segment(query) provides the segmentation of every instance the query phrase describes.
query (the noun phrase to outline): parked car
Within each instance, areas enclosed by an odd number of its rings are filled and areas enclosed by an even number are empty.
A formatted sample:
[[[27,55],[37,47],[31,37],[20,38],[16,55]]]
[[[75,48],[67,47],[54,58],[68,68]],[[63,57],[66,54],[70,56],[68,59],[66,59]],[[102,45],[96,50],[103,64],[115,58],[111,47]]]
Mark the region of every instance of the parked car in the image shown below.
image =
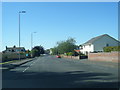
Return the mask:
[[[61,56],[59,55],[55,56],[58,58],[61,58]]]

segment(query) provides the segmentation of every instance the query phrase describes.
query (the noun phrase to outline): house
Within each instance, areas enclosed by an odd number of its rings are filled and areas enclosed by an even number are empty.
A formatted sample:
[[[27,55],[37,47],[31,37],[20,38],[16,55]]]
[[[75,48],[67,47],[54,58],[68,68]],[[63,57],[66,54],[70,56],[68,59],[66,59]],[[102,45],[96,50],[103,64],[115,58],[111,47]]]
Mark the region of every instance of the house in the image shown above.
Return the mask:
[[[103,48],[109,46],[118,46],[119,43],[120,45],[120,42],[114,38],[108,35],[109,34],[103,34],[105,35],[101,35],[93,38],[81,45],[80,46],[80,52],[82,52],[84,54],[88,54],[90,52],[103,52]]]
[[[49,54],[52,54],[53,52],[51,47]]]
[[[78,53],[80,53],[80,50],[76,49],[74,51]]]
[[[11,47],[7,47],[6,45],[6,50],[3,52],[20,52],[18,51],[23,52],[25,52],[26,51],[24,47],[20,47],[20,48],[15,46]]]

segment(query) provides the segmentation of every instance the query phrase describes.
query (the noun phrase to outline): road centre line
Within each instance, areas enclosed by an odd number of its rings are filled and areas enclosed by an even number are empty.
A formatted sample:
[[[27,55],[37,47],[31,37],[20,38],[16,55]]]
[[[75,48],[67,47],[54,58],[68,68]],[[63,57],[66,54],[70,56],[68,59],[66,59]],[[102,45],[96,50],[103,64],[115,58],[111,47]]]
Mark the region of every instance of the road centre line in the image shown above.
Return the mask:
[[[28,67],[22,72],[24,72],[30,67]]]
[[[30,66],[32,66],[34,64],[32,63]]]
[[[23,70],[24,73],[27,69],[31,68],[29,67],[31,66],[37,61],[35,61],[31,63],[28,67]]]
[[[29,67],[31,66],[36,62],[33,62],[30,66],[25,69],[23,71],[24,73],[27,69],[31,68]]]

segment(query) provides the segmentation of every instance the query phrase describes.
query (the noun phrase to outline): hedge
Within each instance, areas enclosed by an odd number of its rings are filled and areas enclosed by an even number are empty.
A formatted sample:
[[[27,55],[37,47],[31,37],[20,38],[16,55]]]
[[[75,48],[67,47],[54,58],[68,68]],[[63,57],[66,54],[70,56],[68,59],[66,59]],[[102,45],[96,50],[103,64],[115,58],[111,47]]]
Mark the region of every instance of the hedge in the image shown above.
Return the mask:
[[[120,51],[120,46],[108,46],[110,47],[105,47],[103,48],[104,52],[108,52],[115,51]]]

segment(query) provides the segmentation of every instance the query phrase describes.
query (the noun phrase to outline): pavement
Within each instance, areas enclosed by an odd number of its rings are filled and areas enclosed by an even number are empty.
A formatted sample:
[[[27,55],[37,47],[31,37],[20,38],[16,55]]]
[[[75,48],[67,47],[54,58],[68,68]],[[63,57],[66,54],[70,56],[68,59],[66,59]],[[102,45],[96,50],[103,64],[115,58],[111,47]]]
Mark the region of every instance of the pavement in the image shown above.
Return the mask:
[[[5,71],[9,70],[21,65],[31,61],[37,58],[33,58],[27,59],[29,58],[26,59],[16,60],[2,63],[0,63],[0,70]]]

